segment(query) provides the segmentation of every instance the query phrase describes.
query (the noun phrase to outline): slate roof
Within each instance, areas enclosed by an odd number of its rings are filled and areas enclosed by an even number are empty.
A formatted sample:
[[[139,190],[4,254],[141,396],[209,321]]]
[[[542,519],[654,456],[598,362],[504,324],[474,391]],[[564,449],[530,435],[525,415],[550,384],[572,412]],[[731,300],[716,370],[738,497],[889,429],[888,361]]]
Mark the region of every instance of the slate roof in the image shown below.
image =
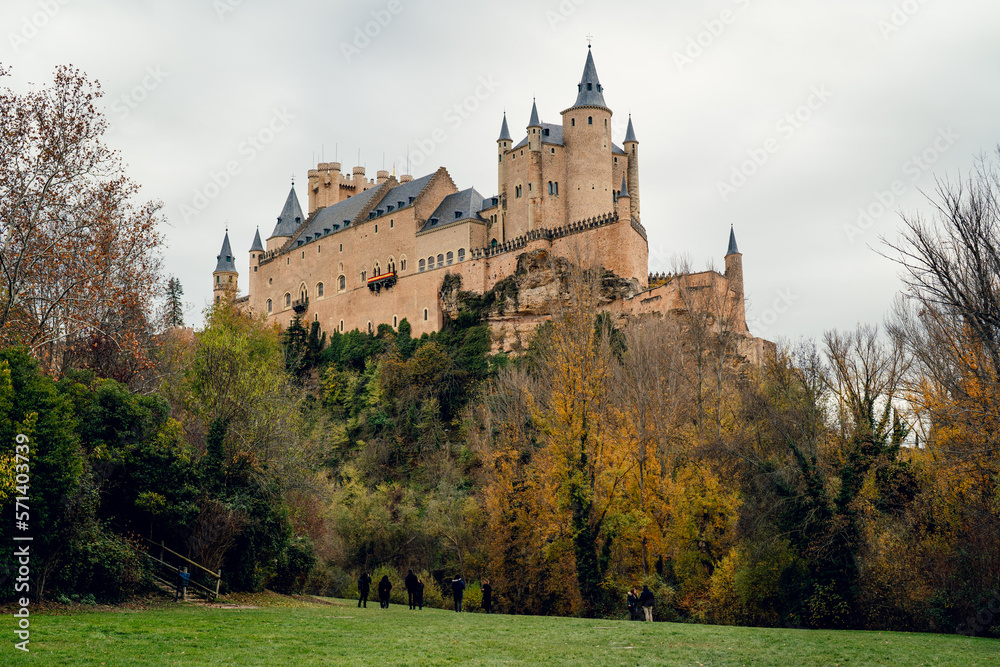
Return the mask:
[[[255,231],[255,236],[252,245],[250,249],[251,252],[258,251],[263,251],[264,249],[259,232],[259,228]]]
[[[502,125],[499,138],[498,136],[497,141],[512,141],[512,139],[508,127],[506,116],[506,114],[504,113]]]
[[[598,106],[607,108],[603,95],[603,88],[600,84],[593,58],[592,52],[588,47],[588,53],[582,77],[581,82],[578,86],[578,96],[573,107],[586,106]]]
[[[619,197],[630,197],[629,193],[627,188],[626,177],[625,173],[623,173],[621,186],[620,190]]]
[[[729,240],[729,244],[727,252],[727,256],[733,254],[739,254],[739,252],[736,241],[733,227],[731,225],[731,231]]]
[[[629,120],[626,133],[625,142],[637,142],[633,127],[631,115],[629,115]]]
[[[373,187],[338,203],[324,208],[317,212],[306,229],[296,238],[296,242],[307,243],[327,235],[343,230],[346,226],[345,221],[353,223],[355,219],[379,192],[380,188]],[[403,184],[392,187],[378,202],[373,209],[377,212],[381,210],[383,215],[389,214],[412,205],[412,201],[423,189],[434,175],[433,173]],[[393,207],[391,212],[389,206]]]
[[[303,213],[293,186],[292,186],[281,213],[278,218],[277,223],[270,237],[291,237],[305,218]]]
[[[541,124],[538,113],[536,104],[534,100],[533,101],[532,109],[528,125],[527,127],[531,127],[540,126]]]
[[[563,128],[561,124],[543,123],[537,123],[542,127],[541,144],[563,145]],[[527,134],[524,139],[519,142],[514,148],[516,149],[526,146],[528,142]]]
[[[420,231],[426,231],[448,225],[455,222],[471,219],[481,222],[486,222],[478,213],[483,209],[484,197],[473,188],[468,189],[449,195],[444,199],[431,216],[425,223]]]
[[[237,270],[231,248],[229,237],[227,231],[225,235],[223,244],[220,253],[217,257],[217,265],[214,272],[237,272]]]

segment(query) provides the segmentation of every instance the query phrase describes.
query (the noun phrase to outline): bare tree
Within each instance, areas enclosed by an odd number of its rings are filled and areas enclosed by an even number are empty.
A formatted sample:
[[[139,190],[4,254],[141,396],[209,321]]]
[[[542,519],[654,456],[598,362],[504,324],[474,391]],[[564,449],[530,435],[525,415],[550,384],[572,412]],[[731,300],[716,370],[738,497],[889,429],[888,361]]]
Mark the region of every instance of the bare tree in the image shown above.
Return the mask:
[[[141,343],[128,327],[119,326],[135,307],[148,312],[159,291],[159,248],[163,239],[156,229],[158,203],[133,204],[138,187],[125,176],[119,158],[100,141],[107,124],[94,105],[102,95],[100,86],[72,67],[58,67],[51,87],[20,94],[0,88],[0,338],[6,343],[27,343],[49,371],[60,371],[66,344],[96,335],[109,339],[116,347],[142,357]],[[0,77],[9,74],[0,64]]]

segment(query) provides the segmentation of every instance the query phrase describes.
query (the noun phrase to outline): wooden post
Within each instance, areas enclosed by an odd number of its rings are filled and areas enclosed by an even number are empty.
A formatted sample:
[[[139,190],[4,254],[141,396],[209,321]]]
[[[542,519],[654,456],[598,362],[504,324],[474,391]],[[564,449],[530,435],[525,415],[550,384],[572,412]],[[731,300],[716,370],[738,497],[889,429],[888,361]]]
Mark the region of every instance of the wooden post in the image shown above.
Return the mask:
[[[215,592],[215,596],[213,601],[218,598],[219,594],[219,590],[221,581],[221,568],[219,568],[218,574],[218,578],[216,579]]]

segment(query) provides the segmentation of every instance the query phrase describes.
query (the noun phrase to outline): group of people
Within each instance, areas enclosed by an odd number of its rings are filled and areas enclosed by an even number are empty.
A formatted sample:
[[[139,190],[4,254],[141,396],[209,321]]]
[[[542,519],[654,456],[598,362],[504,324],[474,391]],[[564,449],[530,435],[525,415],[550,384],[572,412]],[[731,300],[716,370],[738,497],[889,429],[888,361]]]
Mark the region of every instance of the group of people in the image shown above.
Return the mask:
[[[634,586],[627,594],[626,603],[630,616],[630,620],[653,622],[653,617],[652,613],[654,600],[654,595],[647,586],[643,586],[643,592],[639,593]]]
[[[409,609],[423,610],[423,596],[425,584],[410,569],[404,580],[404,585],[407,590]],[[451,581],[452,593],[456,612],[461,612],[466,584],[459,575]],[[366,607],[372,581],[371,576],[363,571],[358,581],[358,588],[359,596],[358,607]],[[378,584],[377,590],[381,608],[386,610],[389,606],[390,594],[393,587],[387,575],[384,575]],[[487,613],[492,613],[492,587],[488,579],[484,579],[481,586],[482,596],[482,609]]]

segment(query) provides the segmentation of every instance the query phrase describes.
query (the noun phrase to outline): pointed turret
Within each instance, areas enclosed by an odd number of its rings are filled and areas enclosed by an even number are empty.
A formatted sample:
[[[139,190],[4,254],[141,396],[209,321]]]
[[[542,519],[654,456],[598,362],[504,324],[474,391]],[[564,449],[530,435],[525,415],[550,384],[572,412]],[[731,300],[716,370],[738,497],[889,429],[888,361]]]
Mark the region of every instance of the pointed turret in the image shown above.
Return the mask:
[[[731,226],[728,249],[725,258],[725,276],[729,282],[729,288],[735,297],[734,324],[738,330],[746,330],[742,255],[738,250],[733,227]]]
[[[217,264],[215,272],[231,272],[235,273],[237,271],[233,255],[227,230],[220,253],[217,257]]]
[[[736,254],[740,254],[738,248],[736,240],[733,226],[731,224],[731,230],[727,252],[727,256]]]
[[[290,237],[294,231],[298,228],[304,218],[296,193],[293,186],[289,193],[281,213],[278,217],[276,225],[271,235],[272,238],[281,236]]]
[[[223,297],[236,295],[238,275],[227,230],[220,253],[217,257],[217,265],[213,274],[213,288],[214,300],[217,304]]]
[[[502,125],[499,137],[497,141],[512,141],[511,133],[510,134],[506,117],[506,114],[504,113]]]
[[[598,106],[607,108],[603,95],[603,88],[600,84],[593,56],[592,51],[588,46],[588,53],[581,81],[578,87],[578,96],[574,105],[575,107],[586,106]]]
[[[259,232],[259,228],[257,228],[250,251],[251,252],[263,252],[264,249]]]
[[[530,117],[529,122],[527,128],[535,127],[541,127],[541,123],[537,109],[536,101],[533,98],[533,103]]]
[[[639,179],[638,175],[639,167],[638,144],[633,125],[631,115],[629,115],[626,136],[624,142],[624,149],[628,157],[627,174],[630,187],[632,202],[631,201],[633,215],[638,219],[640,218],[640,210]]]
[[[623,172],[621,185],[619,194],[619,198],[625,197],[627,198],[631,198],[628,191],[626,179],[626,176]]]
[[[267,240],[267,251],[278,249],[288,241],[301,224],[304,218],[293,184],[291,188],[281,213],[278,217],[276,225],[271,235]]]
[[[624,141],[626,144],[632,142],[638,143],[635,134],[632,122],[631,115],[629,115],[629,119],[627,129],[626,136]]]

